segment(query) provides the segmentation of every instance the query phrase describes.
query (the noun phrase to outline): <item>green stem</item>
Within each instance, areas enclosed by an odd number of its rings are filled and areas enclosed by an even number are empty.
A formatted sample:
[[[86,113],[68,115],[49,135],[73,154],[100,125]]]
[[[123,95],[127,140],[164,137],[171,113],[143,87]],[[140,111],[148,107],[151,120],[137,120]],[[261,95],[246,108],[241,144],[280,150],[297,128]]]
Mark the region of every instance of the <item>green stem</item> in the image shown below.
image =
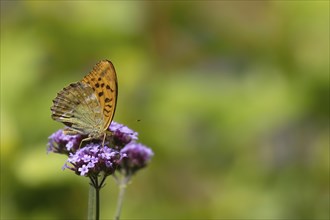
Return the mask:
[[[130,180],[130,176],[122,176],[119,182],[119,194],[117,202],[117,207],[115,216],[115,220],[120,220],[120,216],[122,207],[123,201],[124,196],[128,181]]]
[[[95,214],[95,204],[94,206],[96,197],[96,191],[92,183],[90,183],[89,191],[88,208],[88,220],[94,220]]]
[[[96,192],[96,209],[95,216],[95,220],[99,220],[99,213],[100,205],[100,201],[99,194],[100,190],[99,188],[95,190]]]
[[[89,193],[88,210],[88,220],[99,220],[100,212],[100,190],[104,182],[105,178],[104,176],[102,180],[100,185],[98,182],[98,177],[96,176],[94,177],[90,177],[91,182],[90,185]]]

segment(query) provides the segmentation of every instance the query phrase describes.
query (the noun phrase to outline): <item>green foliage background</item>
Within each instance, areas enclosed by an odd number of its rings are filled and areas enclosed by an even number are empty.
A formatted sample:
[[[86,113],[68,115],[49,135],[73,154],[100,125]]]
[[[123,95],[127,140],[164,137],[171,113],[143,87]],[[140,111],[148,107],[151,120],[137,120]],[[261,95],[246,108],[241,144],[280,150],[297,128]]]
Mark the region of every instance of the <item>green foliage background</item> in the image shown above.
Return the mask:
[[[150,166],[138,173],[127,190],[122,217],[130,219],[329,219],[329,1],[87,1],[2,1],[1,6],[1,219],[85,219],[87,210],[88,179],[60,169],[67,158],[53,154],[46,155],[47,136],[63,126],[50,118],[50,106],[57,92],[68,84],[79,80],[101,59],[110,59],[116,67],[119,83],[119,96],[115,120],[139,132],[140,141],[154,150],[155,154]],[[106,187],[102,190],[101,218],[112,219],[118,191],[113,179],[109,178]]]

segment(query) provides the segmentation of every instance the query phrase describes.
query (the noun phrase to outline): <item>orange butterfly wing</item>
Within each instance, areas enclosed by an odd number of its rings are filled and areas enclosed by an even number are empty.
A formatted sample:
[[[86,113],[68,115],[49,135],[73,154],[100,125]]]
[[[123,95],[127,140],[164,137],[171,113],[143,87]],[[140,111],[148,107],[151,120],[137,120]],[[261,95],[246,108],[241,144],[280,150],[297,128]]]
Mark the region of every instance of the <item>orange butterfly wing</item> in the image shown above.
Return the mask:
[[[114,116],[117,100],[118,90],[118,86],[116,73],[113,64],[108,60],[102,60],[94,66],[93,70],[87,75],[82,79],[82,82],[87,84],[93,89],[100,104],[103,112],[104,118],[104,132],[108,128]]]

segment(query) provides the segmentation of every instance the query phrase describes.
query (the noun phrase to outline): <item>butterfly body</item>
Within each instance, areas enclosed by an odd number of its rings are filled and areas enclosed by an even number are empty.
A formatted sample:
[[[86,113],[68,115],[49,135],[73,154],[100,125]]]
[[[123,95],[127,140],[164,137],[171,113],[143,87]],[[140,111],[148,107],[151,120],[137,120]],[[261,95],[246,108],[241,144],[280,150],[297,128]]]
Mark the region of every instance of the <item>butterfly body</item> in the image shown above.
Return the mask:
[[[73,83],[61,90],[53,101],[53,104],[51,108],[52,114],[52,118],[57,121],[61,122],[68,127],[64,130],[68,134],[79,134],[88,135],[88,139],[97,139],[103,136],[103,142],[106,136],[106,132],[113,118],[115,112],[118,90],[117,79],[115,70],[111,62],[107,60],[103,60],[96,64],[91,72],[87,75],[79,82]]]

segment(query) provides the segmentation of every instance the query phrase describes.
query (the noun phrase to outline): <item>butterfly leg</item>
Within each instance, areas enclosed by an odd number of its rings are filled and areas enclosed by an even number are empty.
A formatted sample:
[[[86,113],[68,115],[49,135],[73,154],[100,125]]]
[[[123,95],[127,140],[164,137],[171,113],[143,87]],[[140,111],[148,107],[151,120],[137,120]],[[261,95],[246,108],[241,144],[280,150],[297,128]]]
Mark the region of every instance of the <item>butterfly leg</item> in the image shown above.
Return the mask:
[[[80,146],[81,147],[83,142],[94,139],[94,137],[89,137],[82,139],[82,141],[80,143],[79,148],[80,150]],[[104,133],[102,145],[103,148],[104,146],[106,137],[106,133]]]
[[[81,143],[80,141],[79,149],[80,149],[83,142],[93,139],[91,137],[87,137],[87,138],[82,139]]]
[[[104,147],[106,136],[106,132],[104,132],[103,142],[102,143],[102,147]]]

